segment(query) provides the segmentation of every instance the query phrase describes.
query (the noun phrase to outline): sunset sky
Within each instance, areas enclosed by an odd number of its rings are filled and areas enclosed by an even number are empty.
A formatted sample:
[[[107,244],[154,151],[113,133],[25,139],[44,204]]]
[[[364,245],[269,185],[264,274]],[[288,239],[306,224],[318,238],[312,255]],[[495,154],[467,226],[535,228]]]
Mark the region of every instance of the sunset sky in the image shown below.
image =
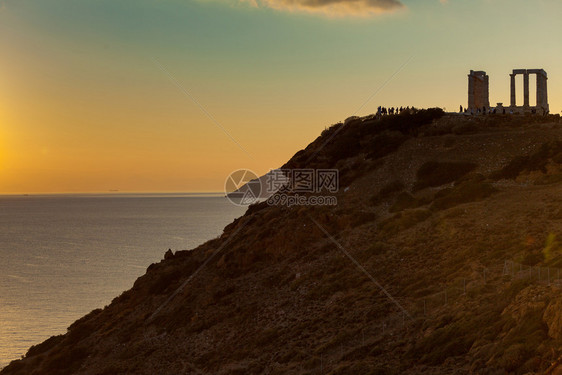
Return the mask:
[[[378,105],[391,106],[442,107],[456,112],[461,104],[466,106],[467,76],[470,69],[485,70],[490,74],[490,103],[509,103],[509,74],[513,68],[543,68],[548,72],[551,113],[559,113],[562,108],[562,68],[561,25],[562,2],[558,0],[92,0],[0,0],[0,193],[102,192],[112,190],[141,192],[222,191],[226,177],[236,169],[247,168],[261,174],[279,166],[314,139],[326,127],[356,113],[363,116],[375,112]]]

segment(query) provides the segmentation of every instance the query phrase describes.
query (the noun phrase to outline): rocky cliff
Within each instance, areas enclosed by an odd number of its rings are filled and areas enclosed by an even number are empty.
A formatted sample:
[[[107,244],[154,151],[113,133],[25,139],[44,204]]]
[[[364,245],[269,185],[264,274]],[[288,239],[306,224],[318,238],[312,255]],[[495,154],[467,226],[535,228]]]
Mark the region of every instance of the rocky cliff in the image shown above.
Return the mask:
[[[381,118],[354,119],[331,127],[305,149],[298,152],[284,168],[339,169],[340,185],[336,206],[284,206],[262,203],[250,207],[245,215],[226,227],[222,236],[189,251],[180,251],[149,267],[145,275],[107,307],[93,311],[71,325],[65,335],[57,336],[30,348],[25,358],[12,362],[0,374],[169,374],[521,374],[553,371],[562,350],[562,283],[558,269],[562,266],[562,128],[557,117],[490,116],[474,117],[446,115],[436,108]]]

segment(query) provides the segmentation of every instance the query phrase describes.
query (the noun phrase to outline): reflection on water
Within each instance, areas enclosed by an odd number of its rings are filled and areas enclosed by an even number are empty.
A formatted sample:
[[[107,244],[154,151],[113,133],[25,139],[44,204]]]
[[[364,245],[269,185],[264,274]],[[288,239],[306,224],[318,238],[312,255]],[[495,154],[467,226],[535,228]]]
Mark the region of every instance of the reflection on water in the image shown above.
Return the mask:
[[[24,354],[30,346],[38,343],[53,335],[64,333],[72,322],[95,308],[102,307],[131,286],[136,278],[144,273],[149,264],[161,260],[166,249],[190,249],[220,234],[225,226],[245,210],[230,204],[225,198],[218,196],[180,194],[136,195],[31,196],[21,197],[0,195],[0,368]]]

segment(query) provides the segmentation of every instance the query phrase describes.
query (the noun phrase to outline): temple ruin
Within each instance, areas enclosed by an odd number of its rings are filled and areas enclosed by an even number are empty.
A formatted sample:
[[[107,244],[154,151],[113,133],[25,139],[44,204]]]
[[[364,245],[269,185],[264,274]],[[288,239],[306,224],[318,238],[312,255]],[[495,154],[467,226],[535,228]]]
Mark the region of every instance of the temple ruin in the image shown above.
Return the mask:
[[[511,90],[510,111],[517,113],[526,113],[530,112],[541,113],[549,111],[547,84],[547,73],[542,69],[515,69],[511,75],[510,73],[511,81]],[[524,89],[524,101],[523,106],[517,106],[516,99],[516,75],[523,75]],[[530,91],[529,84],[529,77],[532,73],[536,75],[536,102],[535,106],[530,106],[529,91]]]
[[[489,76],[483,71],[477,71],[471,70],[468,76],[468,103],[467,112],[474,113],[487,113],[491,112],[498,113],[525,114],[526,113],[545,114],[549,113],[548,95],[547,86],[547,72],[543,69],[514,69],[510,75],[511,79],[510,94],[510,107],[504,107],[502,103],[498,103],[495,108],[490,108],[489,95]],[[523,75],[524,92],[523,97],[523,105],[517,105],[516,98],[516,75]],[[529,75],[536,75],[536,101],[535,105],[531,105],[530,100],[530,92]]]
[[[469,80],[468,87],[468,109],[474,112],[481,111],[486,111],[490,108],[489,97],[489,76],[483,71],[475,71],[471,70],[468,76]]]

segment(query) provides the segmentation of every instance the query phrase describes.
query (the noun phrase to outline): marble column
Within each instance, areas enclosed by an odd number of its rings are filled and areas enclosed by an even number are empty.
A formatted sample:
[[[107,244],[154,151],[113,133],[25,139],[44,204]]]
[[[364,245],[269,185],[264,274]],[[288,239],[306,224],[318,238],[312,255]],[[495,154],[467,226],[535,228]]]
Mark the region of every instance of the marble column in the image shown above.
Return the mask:
[[[529,107],[529,73],[524,73],[524,107]]]
[[[473,71],[469,72],[471,73],[468,77],[468,108],[470,109],[474,109],[475,105],[475,80],[473,75]]]
[[[547,84],[548,78],[545,72],[545,74],[542,79],[542,93],[541,97],[543,102],[543,104],[546,110],[548,111],[551,109],[549,108],[548,107],[548,93]]]
[[[511,89],[511,96],[510,105],[511,107],[515,107],[516,105],[516,75],[514,74],[510,74],[511,79],[511,83],[510,87]]]
[[[484,85],[483,92],[484,98],[483,96],[484,104],[484,105],[488,111],[490,109],[489,94],[489,77],[488,75],[484,75]]]
[[[546,109],[544,110],[548,110],[548,100],[547,83],[547,79],[546,74],[537,74],[537,106]]]
[[[543,106],[543,91],[544,93],[543,86],[543,76],[540,74],[536,74],[536,106],[540,108],[541,107]]]

